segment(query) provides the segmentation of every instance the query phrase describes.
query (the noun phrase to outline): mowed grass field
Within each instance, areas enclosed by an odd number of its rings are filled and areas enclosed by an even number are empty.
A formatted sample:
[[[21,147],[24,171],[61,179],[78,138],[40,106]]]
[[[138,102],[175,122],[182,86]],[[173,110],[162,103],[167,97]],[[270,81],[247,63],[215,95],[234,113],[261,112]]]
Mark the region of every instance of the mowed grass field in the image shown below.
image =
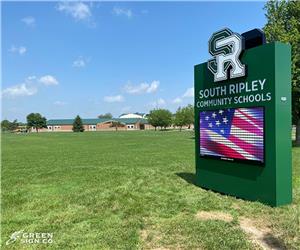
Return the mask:
[[[23,135],[9,134],[2,134],[2,249],[9,249],[182,249],[259,249],[259,245],[250,240],[250,236],[241,229],[240,222],[244,217],[259,227],[267,227],[272,231],[267,233],[283,248],[298,250],[300,190],[300,148],[293,148],[293,190],[294,200],[293,204],[277,208],[272,208],[257,202],[250,202],[203,189],[194,185],[195,162],[194,157],[194,138],[191,132],[134,131],[130,132],[43,133]],[[4,245],[12,233],[21,230],[28,232],[46,232],[53,233],[53,245],[25,245],[17,241],[8,246]],[[201,211],[212,212],[223,212],[234,220],[210,219],[200,218]]]

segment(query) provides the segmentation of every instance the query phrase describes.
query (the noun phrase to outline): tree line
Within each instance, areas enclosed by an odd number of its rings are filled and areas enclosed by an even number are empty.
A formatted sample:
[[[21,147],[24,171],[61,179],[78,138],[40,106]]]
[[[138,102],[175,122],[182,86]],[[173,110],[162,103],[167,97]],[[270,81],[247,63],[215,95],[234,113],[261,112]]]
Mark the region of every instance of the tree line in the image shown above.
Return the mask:
[[[1,121],[1,130],[4,132],[12,132],[18,130],[18,129],[23,130],[27,132],[29,128],[34,128],[38,133],[38,130],[43,128],[47,128],[47,119],[40,114],[38,113],[31,113],[26,117],[27,123],[17,122],[19,121],[15,120],[11,122],[10,121],[6,119]]]
[[[148,120],[151,125],[155,128],[155,131],[158,127],[161,129],[166,129],[166,128],[171,126],[172,125],[179,127],[180,131],[181,131],[183,126],[187,126],[189,129],[194,122],[194,107],[191,105],[189,105],[183,108],[179,107],[174,115],[169,110],[165,109],[159,109],[151,110],[148,116]]]
[[[180,106],[174,115],[169,110],[165,109],[157,109],[151,110],[147,117],[149,122],[155,129],[160,128],[161,130],[171,126],[172,125],[179,127],[181,132],[182,127],[186,126],[190,127],[193,123],[194,119],[194,109],[192,105],[187,106],[182,108]],[[27,122],[26,124],[18,122],[16,119],[12,122],[4,119],[1,123],[1,127],[2,131],[12,132],[17,130],[21,127],[26,131],[32,128],[38,133],[40,129],[47,128],[47,119],[39,113],[30,113],[26,118]],[[84,126],[81,118],[78,114],[74,120],[72,130],[75,132],[84,132]],[[111,127],[114,127],[117,131],[119,127],[125,127],[120,121],[112,121]],[[114,117],[109,113],[97,116],[100,118],[104,118],[111,119]]]

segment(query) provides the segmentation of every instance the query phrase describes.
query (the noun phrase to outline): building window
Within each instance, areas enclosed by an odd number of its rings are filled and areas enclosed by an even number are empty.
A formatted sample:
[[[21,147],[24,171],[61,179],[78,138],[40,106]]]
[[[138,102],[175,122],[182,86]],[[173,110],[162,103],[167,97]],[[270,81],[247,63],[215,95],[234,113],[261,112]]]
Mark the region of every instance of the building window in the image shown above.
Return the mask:
[[[96,130],[96,125],[89,125],[89,130],[94,131]]]

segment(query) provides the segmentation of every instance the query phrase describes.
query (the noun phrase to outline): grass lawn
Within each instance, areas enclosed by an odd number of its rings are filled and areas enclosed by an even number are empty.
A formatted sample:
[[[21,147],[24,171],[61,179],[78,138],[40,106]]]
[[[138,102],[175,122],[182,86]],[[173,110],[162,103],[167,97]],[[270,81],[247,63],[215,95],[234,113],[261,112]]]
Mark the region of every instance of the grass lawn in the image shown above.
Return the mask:
[[[258,224],[267,226],[272,230],[271,234],[288,249],[298,249],[297,237],[299,231],[300,179],[300,148],[293,148],[293,189],[294,204],[277,208],[272,208],[257,202],[249,202],[202,189],[193,184],[195,168],[194,157],[194,140],[191,132],[159,132],[134,131],[129,132],[44,133],[24,135],[8,134],[2,135],[2,247],[8,249],[28,249],[28,245],[22,244],[18,241],[6,247],[5,243],[13,232],[21,230],[28,232],[53,232],[54,243],[48,246],[40,244],[30,245],[32,249],[44,249],[48,247],[55,249],[216,249],[258,249],[258,246],[249,240],[248,236],[239,226],[240,219],[246,217]],[[211,220],[199,219],[196,215],[201,211],[218,211],[233,216],[233,221]]]

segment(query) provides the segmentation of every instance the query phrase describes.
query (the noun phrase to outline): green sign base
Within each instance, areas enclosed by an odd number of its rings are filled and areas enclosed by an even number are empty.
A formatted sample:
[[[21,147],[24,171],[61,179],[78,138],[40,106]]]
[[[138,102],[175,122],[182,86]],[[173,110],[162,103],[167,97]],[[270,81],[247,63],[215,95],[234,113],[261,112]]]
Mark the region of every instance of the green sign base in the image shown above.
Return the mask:
[[[276,42],[255,47],[245,51],[241,60],[247,67],[248,72],[246,77],[238,78],[222,82],[215,83],[212,74],[207,68],[207,63],[203,63],[195,66],[195,121],[196,143],[196,174],[197,184],[202,187],[241,198],[254,201],[259,201],[272,206],[277,206],[291,203],[292,199],[291,139],[291,55],[290,46],[282,43]],[[199,127],[200,119],[199,115],[201,111],[228,108],[257,107],[264,107],[264,164],[260,165],[255,165],[250,163],[230,161],[215,159],[205,158],[200,155],[200,132]],[[216,91],[214,96],[205,97],[203,90],[217,87],[227,86],[228,90],[231,84],[235,84],[236,87],[230,93],[227,91],[226,96],[217,96]],[[231,97],[233,101],[216,101],[227,97]],[[259,84],[264,81],[263,87]],[[251,95],[255,97],[248,97]]]

